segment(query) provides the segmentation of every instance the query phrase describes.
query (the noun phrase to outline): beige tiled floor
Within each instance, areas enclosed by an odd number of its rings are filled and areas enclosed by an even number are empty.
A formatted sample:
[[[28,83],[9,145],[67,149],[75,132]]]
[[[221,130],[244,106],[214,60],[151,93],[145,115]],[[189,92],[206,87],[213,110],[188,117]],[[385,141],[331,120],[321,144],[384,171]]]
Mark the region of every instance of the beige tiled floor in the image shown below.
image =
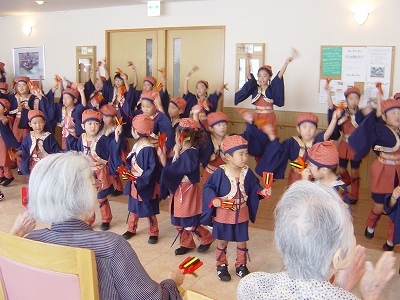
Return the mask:
[[[180,245],[176,244],[171,248],[171,244],[176,235],[176,231],[169,221],[169,215],[166,211],[164,202],[162,213],[158,216],[160,231],[159,243],[155,245],[147,244],[147,219],[140,220],[138,234],[129,241],[133,248],[137,253],[143,265],[154,280],[160,281],[166,278],[170,270],[176,269],[180,262],[188,256],[198,256],[205,264],[196,272],[198,277],[187,275],[183,285],[183,289],[190,289],[204,294],[215,299],[235,299],[239,278],[235,276],[233,267],[231,267],[232,281],[228,282],[221,282],[217,279],[215,267],[215,245],[213,245],[207,253],[199,253],[194,251],[182,257],[174,255],[174,249]],[[248,264],[250,271],[280,272],[284,266],[273,244],[273,235],[271,231],[251,227],[250,232],[250,239],[248,246],[251,260]],[[11,227],[16,216],[24,210],[21,204],[20,197],[21,186],[26,182],[26,178],[16,175],[16,180],[8,187],[0,187],[6,195],[6,200],[0,202],[0,230],[7,232]],[[111,231],[121,234],[126,231],[125,221],[127,214],[127,208],[123,201],[122,195],[117,200],[111,202],[114,218],[111,224]],[[399,299],[400,289],[400,278],[397,273],[389,285],[381,299]],[[236,245],[233,243],[228,245],[228,259],[231,265],[234,266]],[[367,259],[375,263],[382,251],[367,249]],[[98,231],[99,219],[94,225],[94,229]],[[43,227],[47,224],[38,224],[38,227]],[[397,266],[400,261],[397,253]],[[358,289],[354,291],[359,296]]]

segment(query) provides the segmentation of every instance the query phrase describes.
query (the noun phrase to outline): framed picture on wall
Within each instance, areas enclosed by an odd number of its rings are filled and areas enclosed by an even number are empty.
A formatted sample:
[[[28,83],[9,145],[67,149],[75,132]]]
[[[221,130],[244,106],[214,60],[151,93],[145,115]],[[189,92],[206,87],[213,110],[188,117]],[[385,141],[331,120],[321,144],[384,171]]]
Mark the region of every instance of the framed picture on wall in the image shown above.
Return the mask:
[[[14,77],[16,78],[22,76],[27,76],[33,80],[37,80],[41,78],[45,80],[45,71],[44,50],[44,46],[40,47],[29,47],[13,48],[13,55]]]

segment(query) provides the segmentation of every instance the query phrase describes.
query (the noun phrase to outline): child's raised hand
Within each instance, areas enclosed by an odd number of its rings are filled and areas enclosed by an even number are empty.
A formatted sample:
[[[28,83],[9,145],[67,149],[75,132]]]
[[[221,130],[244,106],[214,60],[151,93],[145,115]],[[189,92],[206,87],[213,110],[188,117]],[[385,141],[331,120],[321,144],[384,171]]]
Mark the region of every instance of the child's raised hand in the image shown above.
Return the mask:
[[[216,198],[212,200],[212,203],[214,207],[221,207],[221,200],[222,199]]]
[[[121,78],[125,81],[127,80],[127,74],[123,72],[120,73]]]
[[[79,93],[82,93],[84,90],[85,89],[83,85],[82,84],[78,84],[77,89]]]
[[[330,86],[328,82],[327,81],[324,87],[324,89],[328,94],[332,92],[331,91]]]
[[[300,173],[300,174],[302,178],[302,180],[310,180],[312,177],[311,171],[307,168],[305,169],[301,172]]]
[[[118,125],[115,130],[115,136],[120,136],[122,132],[122,125]]]
[[[202,107],[200,105],[197,105],[193,106],[191,110],[193,114],[198,114],[202,111]]]
[[[342,110],[340,109],[336,109],[333,113],[333,119],[337,119],[335,120],[339,119],[342,113]]]
[[[242,113],[242,116],[245,121],[250,124],[252,124],[254,121],[253,114],[247,111],[246,111]]]
[[[264,188],[264,189],[260,191],[260,193],[264,198],[269,197],[271,196],[272,192],[272,188],[270,187],[268,188]]]
[[[396,200],[396,202],[399,197],[400,199],[400,186],[398,186],[393,190],[392,197],[392,198]]]

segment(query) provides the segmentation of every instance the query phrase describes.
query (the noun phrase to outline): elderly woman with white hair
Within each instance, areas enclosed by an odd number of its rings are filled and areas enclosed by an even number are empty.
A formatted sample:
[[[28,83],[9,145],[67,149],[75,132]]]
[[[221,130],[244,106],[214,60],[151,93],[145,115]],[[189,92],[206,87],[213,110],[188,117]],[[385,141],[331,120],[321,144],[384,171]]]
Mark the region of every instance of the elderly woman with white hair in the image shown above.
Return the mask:
[[[375,268],[370,262],[366,262],[364,271],[362,267],[365,259],[365,248],[357,246],[351,216],[347,207],[332,188],[314,184],[305,180],[296,182],[284,193],[275,210],[275,226],[274,233],[276,247],[283,259],[285,270],[276,274],[261,272],[251,273],[240,281],[237,291],[238,299],[360,299],[350,292],[357,284],[361,277],[360,288],[363,299],[378,299],[381,292],[395,272],[393,268],[395,259],[390,252],[383,253]],[[335,278],[334,284],[329,283],[331,278]]]
[[[69,152],[49,155],[40,161],[32,171],[29,181],[29,197],[28,212],[18,217],[10,233],[20,236],[30,233],[25,237],[34,240],[49,243],[90,249],[94,251],[97,265],[100,299],[108,300],[127,299],[181,299],[177,286],[182,284],[184,275],[177,270],[169,274],[172,279],[166,279],[159,284],[151,279],[141,264],[136,254],[129,243],[121,236],[111,232],[94,231],[86,222],[89,218],[93,216],[97,195],[95,186],[99,184],[93,177],[91,167],[91,160],[86,156],[77,152]],[[51,228],[32,231],[35,226],[35,222],[30,217],[38,221],[51,223]]]

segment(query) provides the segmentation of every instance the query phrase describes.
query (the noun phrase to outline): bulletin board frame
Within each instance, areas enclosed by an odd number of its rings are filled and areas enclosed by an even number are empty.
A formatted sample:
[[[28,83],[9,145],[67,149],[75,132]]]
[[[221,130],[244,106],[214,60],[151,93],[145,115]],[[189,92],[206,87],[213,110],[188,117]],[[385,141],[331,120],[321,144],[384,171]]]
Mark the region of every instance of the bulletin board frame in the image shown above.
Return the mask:
[[[334,103],[344,99],[343,91],[350,86],[359,87],[365,103],[376,102],[376,82],[381,82],[384,93],[383,99],[385,99],[392,95],[394,70],[395,46],[362,46],[358,45],[354,46],[344,45],[320,45],[320,68],[319,77],[320,103],[326,103],[326,93],[323,88],[327,79],[331,81],[331,90]]]

